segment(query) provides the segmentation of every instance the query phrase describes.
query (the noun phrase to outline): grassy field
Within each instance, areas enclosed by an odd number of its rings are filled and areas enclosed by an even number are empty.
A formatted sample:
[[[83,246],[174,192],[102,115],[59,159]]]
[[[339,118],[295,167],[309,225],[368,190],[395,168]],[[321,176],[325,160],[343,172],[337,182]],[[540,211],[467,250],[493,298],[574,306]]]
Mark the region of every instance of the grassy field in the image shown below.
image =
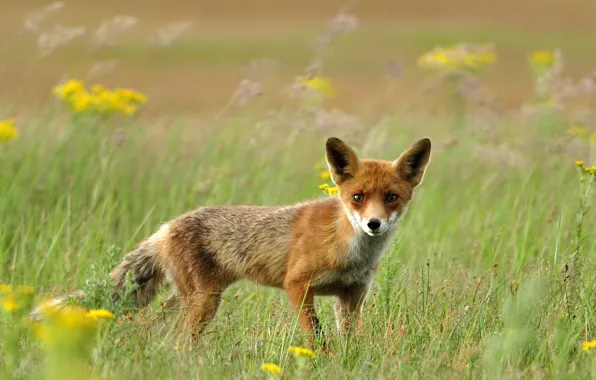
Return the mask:
[[[592,378],[596,370],[595,352],[581,347],[596,338],[596,248],[592,185],[595,176],[576,166],[577,159],[594,166],[595,131],[594,96],[576,89],[578,99],[564,100],[560,88],[550,88],[545,99],[534,96],[537,88],[526,58],[532,49],[561,47],[568,63],[564,72],[579,81],[596,63],[589,36],[593,3],[543,1],[543,17],[528,17],[533,11],[512,1],[486,8],[463,1],[452,2],[451,9],[429,0],[400,8],[383,1],[363,4],[359,27],[328,46],[322,73],[335,88],[336,96],[330,97],[311,87],[297,99],[286,98],[282,92],[314,57],[310,45],[341,3],[316,7],[312,1],[293,3],[287,10],[263,0],[253,7],[197,6],[188,1],[164,10],[132,4],[118,8],[115,1],[79,3],[51,17],[64,23],[94,25],[115,14],[138,14],[141,26],[116,44],[92,54],[86,41],[74,41],[41,60],[30,35],[11,35],[0,50],[3,84],[0,118],[15,118],[19,138],[0,144],[0,275],[2,307],[0,311],[0,379],[56,378],[173,379],[265,378],[262,363],[279,364],[287,378]],[[289,204],[325,195],[319,188],[325,138],[336,135],[354,146],[362,156],[392,160],[417,139],[427,136],[434,142],[431,162],[392,247],[383,259],[364,312],[364,331],[345,337],[336,336],[331,298],[317,298],[318,313],[330,338],[330,352],[313,360],[294,358],[287,347],[306,345],[284,293],[239,282],[226,291],[220,311],[196,344],[179,343],[174,330],[175,314],[163,310],[159,300],[139,312],[109,301],[108,272],[125,252],[167,220],[203,205],[254,204]],[[454,78],[464,87],[468,78],[480,81],[483,95],[455,97],[443,81],[430,92],[421,85],[429,76],[415,65],[417,56],[437,45],[463,41],[497,43],[498,61],[479,74]],[[70,113],[50,92],[64,75],[102,84],[135,88],[149,97],[138,117]],[[62,337],[42,335],[24,318],[29,306],[50,296],[82,288],[93,296],[87,306],[110,309],[117,318],[81,337],[77,319],[61,331]],[[259,57],[272,57],[282,63],[254,76],[266,89],[264,97],[250,97],[245,108],[228,101],[244,74],[240,67]],[[150,30],[201,11],[197,26],[166,49],[140,42]],[[14,31],[34,3],[24,2],[10,9],[0,31]],[[104,59],[119,59],[118,67],[101,76],[87,76],[90,66]],[[405,75],[392,82],[383,76],[388,60],[401,58]],[[535,112],[520,111],[520,104],[539,104]]]

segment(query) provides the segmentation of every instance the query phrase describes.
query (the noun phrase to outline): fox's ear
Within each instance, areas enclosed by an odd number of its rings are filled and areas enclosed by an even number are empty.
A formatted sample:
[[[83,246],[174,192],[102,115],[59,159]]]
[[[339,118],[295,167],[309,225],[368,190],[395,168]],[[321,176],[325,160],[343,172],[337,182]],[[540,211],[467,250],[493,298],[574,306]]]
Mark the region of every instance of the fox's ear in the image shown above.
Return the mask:
[[[360,167],[361,161],[353,150],[341,140],[334,137],[332,137],[326,140],[326,160],[330,170],[332,180],[337,185],[346,180],[354,176]]]
[[[413,186],[417,186],[422,181],[426,167],[430,161],[431,145],[431,141],[427,138],[423,138],[414,144],[404,152],[400,156],[398,159],[393,162],[393,165],[400,176],[404,179],[410,182]]]

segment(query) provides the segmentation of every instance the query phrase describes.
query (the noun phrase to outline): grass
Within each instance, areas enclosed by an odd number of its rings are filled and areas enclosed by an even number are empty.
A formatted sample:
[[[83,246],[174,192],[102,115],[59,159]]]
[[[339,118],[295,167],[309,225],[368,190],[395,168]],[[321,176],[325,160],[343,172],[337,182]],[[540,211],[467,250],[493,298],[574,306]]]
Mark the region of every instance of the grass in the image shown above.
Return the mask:
[[[594,256],[596,245],[590,234],[596,228],[592,214],[587,214],[583,227],[586,234],[576,265],[573,260],[580,183],[571,159],[545,153],[541,146],[524,148],[525,164],[508,166],[478,157],[479,137],[460,137],[457,147],[439,148],[448,128],[440,120],[415,130],[412,119],[397,116],[367,131],[355,146],[367,155],[392,160],[416,138],[427,134],[437,143],[431,164],[395,242],[383,260],[364,313],[365,332],[345,340],[333,335],[330,353],[299,369],[317,377],[344,378],[409,377],[439,378],[546,377],[585,378],[596,369],[591,353],[581,351],[581,342],[593,338]],[[272,128],[257,134],[253,127],[262,114],[224,117],[214,133],[197,140],[185,125],[176,125],[157,142],[141,125],[127,125],[128,139],[120,146],[113,143],[114,123],[62,122],[54,115],[31,117],[27,134],[2,151],[0,211],[0,277],[4,283],[33,285],[40,294],[63,292],[104,280],[111,264],[109,250],[127,250],[159,225],[185,211],[207,204],[288,204],[321,195],[315,164],[321,160],[325,133],[304,133],[288,137],[287,130]],[[172,322],[160,311],[159,300],[147,309],[130,315],[123,312],[99,341],[90,368],[108,378],[256,378],[264,361],[278,363],[289,375],[297,370],[297,362],[286,352],[288,345],[304,345],[284,293],[239,282],[226,292],[222,307],[196,347],[177,346],[171,335]],[[18,365],[2,370],[8,378],[43,378],[44,368],[40,347],[25,328],[15,352]],[[334,331],[331,299],[317,299],[319,312],[328,332]],[[536,133],[528,130],[523,139],[541,139]],[[508,120],[501,128],[517,128]]]

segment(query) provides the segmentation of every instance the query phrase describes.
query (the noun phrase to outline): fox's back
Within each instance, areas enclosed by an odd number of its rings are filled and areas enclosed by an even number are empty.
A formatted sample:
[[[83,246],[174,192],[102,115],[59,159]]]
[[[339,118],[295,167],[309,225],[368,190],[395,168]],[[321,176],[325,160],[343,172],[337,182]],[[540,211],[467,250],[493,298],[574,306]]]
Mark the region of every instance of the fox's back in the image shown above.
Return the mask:
[[[231,281],[241,278],[248,277],[259,283],[272,286],[282,286],[288,255],[292,241],[292,230],[297,212],[301,206],[282,207],[264,206],[207,206],[187,213],[172,221],[169,225],[171,243],[193,256],[203,268],[210,267],[214,271],[219,271]]]

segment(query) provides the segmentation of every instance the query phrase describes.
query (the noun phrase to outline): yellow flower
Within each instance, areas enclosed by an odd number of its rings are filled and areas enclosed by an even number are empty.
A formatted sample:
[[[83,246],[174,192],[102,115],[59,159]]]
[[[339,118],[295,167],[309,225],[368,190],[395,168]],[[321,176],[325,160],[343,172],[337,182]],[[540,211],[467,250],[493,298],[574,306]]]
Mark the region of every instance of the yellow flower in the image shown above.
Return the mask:
[[[86,91],[82,91],[72,95],[71,99],[71,103],[72,107],[75,112],[83,112],[91,108],[95,101],[95,97],[90,94]]]
[[[323,165],[319,163],[318,162],[315,166],[315,170],[321,170],[323,167]]]
[[[107,113],[118,110],[123,107],[123,102],[117,94],[111,91],[106,90],[96,95],[96,101],[95,99],[96,106],[96,110],[101,113]]]
[[[94,309],[86,313],[86,316],[90,318],[101,319],[114,319],[114,315],[109,311],[104,309]]]
[[[124,114],[129,116],[134,114],[136,112],[137,108],[135,106],[129,105],[127,105],[122,108],[122,111]]]
[[[0,142],[4,142],[9,141],[17,137],[18,137],[18,131],[14,126],[14,120],[10,119],[8,120],[0,121]]]
[[[261,367],[261,371],[275,375],[281,376],[283,373],[282,369],[277,365],[272,363],[263,363]]]
[[[130,99],[132,100],[138,103],[145,104],[147,101],[148,100],[146,95],[139,93],[135,93],[135,95]]]
[[[143,94],[135,91],[131,89],[119,88],[114,91],[123,99],[137,103],[142,104],[146,103],[147,101],[147,97]]]
[[[417,63],[419,67],[425,69],[449,71],[456,70],[478,71],[488,64],[494,63],[497,59],[497,55],[492,51],[490,47],[479,45],[475,45],[471,46],[462,44],[446,47],[438,47],[429,52],[425,53],[419,57]]]
[[[58,97],[65,100],[71,97],[72,95],[85,90],[83,82],[79,80],[72,79],[61,85],[55,86],[52,91]]]
[[[75,331],[66,331],[62,329],[58,326],[54,324],[42,322],[36,322],[31,325],[31,329],[34,335],[37,340],[46,344],[53,345],[57,345],[66,343],[70,341],[75,342],[79,340],[80,338],[79,334]]]
[[[73,112],[96,112],[104,114],[108,114],[114,112],[119,112],[127,115],[131,115],[137,112],[137,105],[147,103],[147,97],[143,94],[130,89],[126,89],[118,88],[114,90],[106,89],[102,84],[95,84],[91,86],[91,90],[89,93],[82,82],[77,80],[69,80],[67,83],[54,87],[53,92],[62,100],[69,103]]]
[[[338,187],[331,187],[327,189],[328,194],[334,196],[338,194]]]
[[[587,136],[589,132],[589,130],[587,126],[579,125],[573,125],[568,129],[568,133],[575,136],[581,136],[579,137]]]
[[[443,66],[449,64],[449,59],[445,54],[429,52],[422,55],[418,58],[417,63],[420,68],[433,68],[437,66]]]
[[[81,309],[77,307],[68,307],[59,310],[57,314],[57,320],[60,325],[68,329],[89,328],[95,327],[96,323],[94,319],[87,317],[86,313]]]
[[[324,180],[326,180],[330,178],[330,172],[328,171],[324,171],[319,174],[319,177]]]
[[[330,195],[337,195],[338,193],[338,187],[329,187],[329,185],[327,184],[321,184],[323,185],[319,185],[319,189],[320,189],[326,192]]]
[[[450,65],[455,66],[455,63],[453,59],[448,56],[447,52],[443,52],[439,51],[434,54],[432,54],[428,57],[432,63],[433,62],[438,63],[444,65]]]
[[[16,297],[15,297],[14,293],[9,293],[4,297],[3,304],[3,309],[8,312],[12,312],[16,311],[19,307],[19,306],[16,301]]]
[[[306,87],[317,91],[327,96],[331,97],[335,95],[335,91],[330,81],[326,78],[316,76],[311,78],[303,76],[298,77],[298,81],[301,85]]]
[[[86,310],[78,306],[56,307],[52,302],[52,300],[48,300],[41,305],[40,307],[47,318],[52,321],[57,323],[58,326],[71,330],[83,328],[83,329],[96,327],[98,319],[111,319],[114,317],[112,313],[107,310],[102,309]]]
[[[51,340],[48,335],[49,332],[46,326],[42,323],[35,322],[31,325],[31,329],[33,333],[33,334],[39,341],[43,341],[45,342]]]
[[[37,339],[49,347],[62,347],[79,351],[90,348],[101,324],[101,319],[109,319],[112,314],[106,310],[89,310],[76,306],[58,306],[54,305],[50,302],[45,302],[41,307],[43,314],[43,319],[38,322],[34,322],[31,327],[34,334]]]
[[[584,342],[582,343],[582,347],[584,351],[588,351],[589,349],[596,348],[596,340],[591,340],[593,341]]]
[[[554,55],[551,51],[545,50],[538,50],[540,51],[535,51],[530,54],[528,60],[529,58],[530,63],[540,65],[550,65],[554,63]]]
[[[120,112],[126,115],[131,115],[137,112],[137,106],[134,104],[139,104],[146,101],[144,95],[136,93],[131,90],[125,90],[120,89],[113,91],[109,91],[107,90],[100,93],[96,96],[96,105],[97,111],[101,113]]]
[[[311,350],[307,348],[305,348],[294,346],[289,346],[288,351],[299,357],[301,357],[316,358],[316,354]]]
[[[575,165],[578,167],[583,167],[584,163],[585,162],[581,160],[577,160],[576,162],[575,160]]]
[[[1,283],[0,284],[0,294],[3,294],[10,293],[12,290],[11,286],[7,284]]]

